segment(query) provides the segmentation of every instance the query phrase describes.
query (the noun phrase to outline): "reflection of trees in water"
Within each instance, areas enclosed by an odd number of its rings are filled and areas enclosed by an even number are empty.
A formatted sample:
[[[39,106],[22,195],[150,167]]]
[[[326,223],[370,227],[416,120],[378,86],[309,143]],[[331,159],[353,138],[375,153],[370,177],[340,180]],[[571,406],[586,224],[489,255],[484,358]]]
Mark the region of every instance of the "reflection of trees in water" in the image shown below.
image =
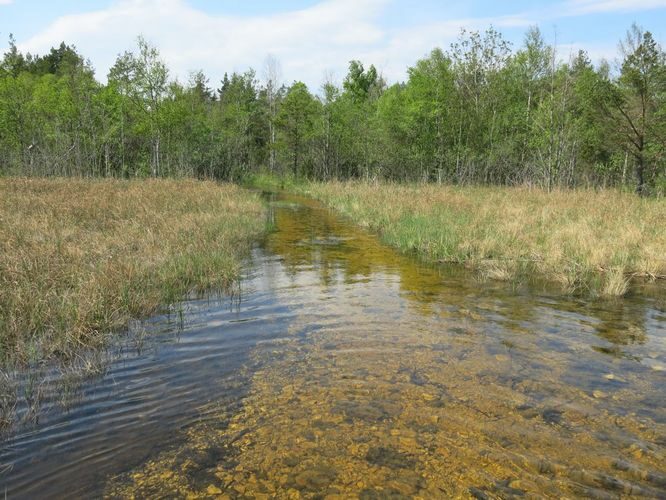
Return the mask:
[[[603,325],[597,329],[599,336],[614,344],[619,345],[644,344],[647,340],[647,336],[643,325],[629,324],[623,326],[613,323],[603,323]]]
[[[398,276],[401,289],[409,300],[420,307],[426,315],[432,312],[427,304],[436,303],[463,306],[468,297],[460,288],[465,288],[472,294],[477,283],[470,279],[464,280],[455,272],[443,276],[443,270],[424,265],[417,265],[414,260],[401,255],[380,243],[377,238],[355,227],[325,210],[303,207],[295,209],[276,208],[274,218],[278,231],[269,236],[266,246],[268,251],[281,256],[288,275],[295,276],[303,266],[310,266],[313,271],[319,273],[322,286],[332,286],[339,272],[344,283],[355,283],[361,278],[368,278],[374,274],[383,273]]]
[[[606,300],[591,301],[572,297],[561,297],[549,300],[548,306],[564,313],[581,327],[580,338],[590,344],[599,339],[613,345],[591,345],[592,349],[599,353],[617,358],[623,358],[638,361],[643,357],[629,349],[633,346],[641,346],[649,340],[649,329],[647,325],[647,318],[653,303],[649,297],[637,296],[632,296],[617,300],[610,301]],[[590,331],[591,335],[586,339],[584,331]]]
[[[636,363],[595,354],[588,346],[604,325],[639,325],[641,303],[617,311],[606,302],[595,307],[571,298],[554,298],[525,289],[512,292],[505,284],[479,283],[464,271],[458,274],[420,264],[381,245],[374,237],[323,210],[277,208],[275,216],[278,229],[266,241],[270,286],[287,289],[288,303],[297,305],[286,342],[255,350],[252,357],[262,369],[252,373],[252,389],[227,427],[211,440],[206,425],[190,427],[190,443],[173,452],[166,452],[129,477],[128,492],[165,491],[175,487],[212,495],[237,486],[244,496],[269,495],[262,485],[271,484],[271,495],[309,496],[329,488],[341,496],[424,496],[513,496],[539,493],[551,496],[586,496],[622,484],[648,495],[657,490],[644,475],[637,479],[612,468],[607,457],[619,457],[641,470],[662,472],[646,453],[636,456],[625,444],[646,442],[663,428],[658,418],[663,391],[656,377],[633,371]],[[212,443],[225,451],[234,450],[234,463],[201,463],[211,478],[201,481],[177,461],[180,456],[195,457]],[[623,411],[638,407],[656,424],[646,426]]]
[[[273,215],[277,231],[269,236],[266,245],[268,251],[280,256],[286,273],[296,284],[299,273],[304,269],[317,274],[323,293],[330,293],[336,284],[352,284],[379,274],[396,277],[401,294],[419,314],[460,321],[461,327],[471,322],[484,321],[494,333],[504,335],[557,335],[558,330],[564,337],[574,335],[576,339],[590,345],[593,339],[584,333],[588,330],[614,346],[593,346],[597,352],[616,357],[633,357],[632,352],[625,352],[619,346],[643,345],[647,340],[646,316],[649,304],[643,297],[630,297],[611,303],[602,301],[591,302],[571,297],[550,295],[537,285],[521,285],[518,289],[507,283],[489,282],[480,283],[466,268],[424,265],[381,244],[377,238],[321,207],[314,201],[298,198],[299,206],[274,206]]]
[[[646,314],[645,307],[631,302],[627,303],[623,301],[617,303],[612,307],[602,309],[600,308],[595,311],[595,316],[601,321],[596,327],[597,335],[613,344],[625,346],[635,344],[643,344],[648,340],[646,329]]]
[[[267,250],[281,256],[288,273],[295,273],[304,265],[310,266],[321,275],[322,283],[330,284],[332,270],[341,270],[345,282],[352,282],[360,276],[367,277],[381,269],[394,268],[397,257],[393,252],[382,246],[373,237],[342,222],[325,210],[318,210],[314,213],[307,206],[296,209],[276,208],[275,219],[278,231],[270,235],[267,241]]]

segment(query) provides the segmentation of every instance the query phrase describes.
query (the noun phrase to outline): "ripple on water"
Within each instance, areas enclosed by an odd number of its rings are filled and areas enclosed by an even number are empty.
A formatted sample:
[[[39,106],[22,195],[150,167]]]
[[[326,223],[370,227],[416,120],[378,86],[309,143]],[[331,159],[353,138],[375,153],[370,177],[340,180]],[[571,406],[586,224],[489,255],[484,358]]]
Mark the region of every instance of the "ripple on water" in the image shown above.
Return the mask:
[[[503,498],[521,496],[662,496],[665,487],[666,386],[660,366],[666,358],[666,332],[651,298],[634,296],[620,302],[591,304],[524,287],[485,286],[456,269],[430,268],[385,248],[372,236],[307,201],[289,198],[272,205],[275,230],[253,254],[240,302],[230,309],[200,302],[177,337],[157,339],[153,348],[111,366],[67,417],[52,416],[28,439],[27,435],[17,437],[16,470],[9,490],[23,497],[34,491],[64,492],[75,470],[80,492],[99,492],[98,483],[109,496],[162,497],[167,496],[291,497],[372,498],[447,497]]]

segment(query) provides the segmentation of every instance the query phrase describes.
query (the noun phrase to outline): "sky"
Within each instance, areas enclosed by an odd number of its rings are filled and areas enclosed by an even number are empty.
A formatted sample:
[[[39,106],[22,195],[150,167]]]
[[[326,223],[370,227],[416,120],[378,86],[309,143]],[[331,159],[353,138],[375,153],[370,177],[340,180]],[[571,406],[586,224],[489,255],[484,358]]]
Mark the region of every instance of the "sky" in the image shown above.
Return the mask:
[[[586,49],[594,62],[605,58],[612,62],[618,55],[618,43],[633,22],[652,32],[661,46],[666,46],[666,0],[553,0],[531,1],[472,0],[460,1],[432,0],[294,0],[286,1],[256,0],[73,0],[69,1],[21,0],[0,0],[0,51],[5,53],[9,33],[13,34],[21,51],[41,55],[62,41],[76,46],[79,52],[93,64],[98,80],[103,81],[119,53],[136,49],[136,38],[141,35],[158,48],[173,77],[186,83],[192,71],[203,70],[214,88],[224,74],[254,68],[259,78],[263,77],[266,58],[270,54],[280,62],[282,83],[302,80],[315,91],[327,77],[339,83],[344,78],[350,60],[357,59],[368,65],[373,63],[390,83],[405,80],[407,68],[436,47],[447,49],[460,33],[460,29],[483,30],[493,25],[518,49],[529,26],[538,26],[549,43],[556,45],[559,57],[566,59],[580,48]]]

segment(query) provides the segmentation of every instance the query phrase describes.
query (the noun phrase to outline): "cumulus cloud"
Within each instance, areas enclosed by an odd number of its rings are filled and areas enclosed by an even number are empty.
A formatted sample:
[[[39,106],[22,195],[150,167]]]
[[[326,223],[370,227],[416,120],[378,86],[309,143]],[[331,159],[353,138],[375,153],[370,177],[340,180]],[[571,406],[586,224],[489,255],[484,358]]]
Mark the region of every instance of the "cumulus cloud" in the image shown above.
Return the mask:
[[[103,10],[60,17],[43,31],[19,44],[21,50],[42,54],[61,41],[75,44],[80,52],[91,59],[100,79],[104,80],[118,53],[133,48],[133,40],[140,34],[157,47],[175,76],[184,81],[191,70],[203,69],[215,85],[225,72],[242,71],[252,66],[259,71],[267,54],[271,53],[280,60],[286,80],[300,79],[316,90],[327,71],[341,78],[346,72],[348,63],[352,58],[376,64],[390,81],[403,80],[407,67],[436,46],[446,47],[457,35],[461,27],[482,29],[493,23],[497,27],[527,26],[531,22],[519,16],[452,20],[399,29],[385,30],[380,27],[379,18],[391,0],[326,0],[305,9],[269,15],[248,17],[209,14],[191,6],[184,0],[120,0]]]
[[[646,9],[666,5],[666,0],[565,0],[554,9],[538,9],[506,16],[451,19],[395,28],[382,28],[382,17],[392,0],[323,0],[307,8],[266,15],[242,16],[209,14],[192,6],[185,0],[117,0],[105,9],[60,17],[39,33],[26,40],[19,40],[19,49],[33,53],[43,53],[62,41],[76,45],[80,52],[91,60],[100,80],[104,80],[118,53],[135,48],[136,36],[141,35],[158,47],[174,76],[184,82],[191,71],[201,69],[211,78],[211,85],[217,85],[225,72],[242,71],[253,66],[260,76],[264,59],[269,52],[280,60],[286,84],[295,79],[304,80],[313,90],[318,88],[325,74],[333,73],[339,80],[346,72],[348,63],[352,58],[375,64],[391,82],[405,78],[406,68],[436,46],[447,48],[462,28],[483,30],[491,24],[500,29],[521,28],[547,20],[596,12]],[[608,53],[606,49],[598,48],[597,52]]]
[[[356,56],[359,47],[370,47],[381,43],[386,35],[374,22],[388,0],[347,0],[325,1],[305,9],[264,16],[245,17],[209,14],[192,7],[182,0],[121,0],[104,10],[60,17],[40,33],[18,44],[22,50],[40,54],[61,41],[75,44],[80,51],[91,60],[98,71],[98,78],[103,79],[120,51],[133,48],[132,41],[140,34],[159,48],[162,56],[177,77],[184,79],[191,70],[202,69],[216,81],[226,72],[245,69],[250,66],[259,69],[268,52],[274,55],[281,61],[285,77],[304,79],[307,83],[317,85],[326,69],[334,68]]]

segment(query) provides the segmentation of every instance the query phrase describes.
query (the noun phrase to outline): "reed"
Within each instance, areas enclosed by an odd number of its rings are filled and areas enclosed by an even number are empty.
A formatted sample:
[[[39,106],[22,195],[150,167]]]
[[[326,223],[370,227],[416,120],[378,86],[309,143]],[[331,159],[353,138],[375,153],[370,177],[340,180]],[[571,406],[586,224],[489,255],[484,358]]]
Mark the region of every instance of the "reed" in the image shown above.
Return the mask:
[[[243,255],[265,227],[262,204],[257,196],[236,186],[189,180],[109,180],[0,178],[0,359],[2,363],[39,361],[52,357],[73,357],[80,349],[105,345],[110,334],[126,325],[130,318],[146,316],[192,292],[224,289],[237,279]]]
[[[415,253],[429,261],[461,263],[476,268],[485,278],[507,280],[533,275],[557,282],[565,292],[609,296],[623,296],[638,278],[651,280],[666,277],[666,201],[662,199],[643,199],[631,194],[612,190],[546,191],[521,187],[466,187],[353,182],[303,183],[294,189],[320,200],[363,226],[379,233],[385,242],[404,252]]]

